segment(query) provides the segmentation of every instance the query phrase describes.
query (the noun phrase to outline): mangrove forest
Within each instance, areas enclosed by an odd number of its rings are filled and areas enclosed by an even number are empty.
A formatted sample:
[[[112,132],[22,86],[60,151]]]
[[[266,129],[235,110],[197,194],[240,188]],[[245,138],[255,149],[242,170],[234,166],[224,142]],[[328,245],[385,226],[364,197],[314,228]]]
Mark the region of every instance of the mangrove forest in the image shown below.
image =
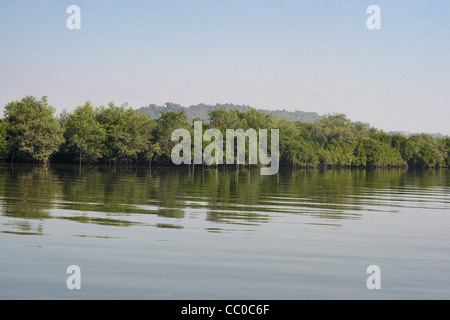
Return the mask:
[[[47,166],[51,163],[76,163],[81,165],[136,166],[172,166],[171,151],[176,143],[170,139],[173,130],[182,128],[193,131],[192,120],[205,120],[201,119],[189,119],[183,110],[163,112],[156,119],[144,113],[138,112],[126,104],[120,106],[110,103],[106,106],[94,106],[89,102],[57,115],[55,109],[48,104],[47,97],[38,98],[31,96],[26,96],[20,100],[8,102],[4,107],[4,114],[0,122],[0,158],[5,163],[34,163]],[[203,124],[204,129],[215,128],[225,134],[226,129],[279,129],[279,154],[280,166],[287,166],[295,168],[306,167],[400,167],[428,168],[448,167],[450,163],[450,137],[436,137],[423,133],[407,137],[398,133],[390,134],[361,122],[351,121],[345,114],[330,114],[311,122],[307,122],[284,118],[277,115],[252,109],[243,111],[235,109],[224,110],[219,108],[209,111],[209,121]]]

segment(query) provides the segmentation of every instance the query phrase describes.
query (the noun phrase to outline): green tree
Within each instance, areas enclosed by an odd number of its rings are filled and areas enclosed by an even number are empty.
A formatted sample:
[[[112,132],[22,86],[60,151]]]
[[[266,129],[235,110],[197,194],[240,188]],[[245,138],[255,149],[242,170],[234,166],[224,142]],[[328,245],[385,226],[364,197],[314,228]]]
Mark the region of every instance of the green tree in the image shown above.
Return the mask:
[[[362,139],[358,139],[353,154],[353,160],[352,165],[356,167],[365,167],[367,163],[367,158],[366,151],[364,145],[364,140]]]
[[[135,110],[126,104],[119,106],[117,106],[112,102],[108,104],[108,108],[100,107],[97,113],[96,119],[106,131],[106,148],[105,157],[110,161],[124,161],[128,164],[128,160],[137,160],[137,157],[143,149],[144,144],[142,135],[139,129],[139,117],[136,113]]]
[[[7,159],[11,152],[11,146],[8,140],[8,130],[7,123],[1,119],[0,120],[0,159]]]
[[[161,153],[161,149],[158,142],[155,139],[155,133],[157,126],[157,120],[149,118],[146,114],[136,114],[134,119],[136,128],[136,136],[135,140],[136,146],[140,151],[140,155],[144,160],[148,162],[150,168],[153,159],[159,157]]]
[[[408,138],[411,140],[413,152],[413,156],[411,160],[414,166],[416,165],[424,167],[438,167],[446,165],[446,158],[448,151],[445,144],[443,139],[434,138],[427,134],[422,133],[422,134]]]
[[[447,167],[450,166],[450,138],[445,138],[443,142],[444,146],[445,154],[446,152],[445,164]]]
[[[414,151],[413,144],[410,139],[409,139],[403,135],[399,134],[396,133],[391,136],[391,143],[392,147],[399,151],[403,160],[406,162],[413,157]]]
[[[13,101],[8,103],[5,107],[5,119],[8,129],[8,139],[12,145],[13,155],[17,152],[33,160],[38,161],[47,167],[50,159],[64,141],[63,134],[63,129],[61,125],[54,115],[55,109],[48,105],[47,98],[43,96],[40,101],[35,97],[31,96],[27,96],[18,101]]]
[[[156,142],[159,147],[160,151],[160,159],[161,163],[166,164],[171,163],[171,156],[172,148],[178,143],[171,141],[172,132],[177,129],[186,129],[190,131],[192,136],[193,131],[192,127],[187,120],[186,115],[184,111],[176,112],[171,111],[162,113],[160,117],[157,121],[157,126],[155,130],[155,136]]]
[[[8,133],[7,123],[1,119],[0,120],[0,159],[5,159],[10,155],[11,151],[10,143],[7,139],[7,131]]]
[[[86,102],[85,104],[76,108],[73,113],[62,115],[65,132],[66,143],[68,147],[73,149],[77,156],[81,167],[81,161],[94,162],[103,157],[105,150],[106,131],[96,119],[97,110],[92,106],[90,102]]]
[[[241,112],[233,109],[228,111],[225,111],[221,109],[210,111],[209,115],[211,119],[211,123],[212,127],[219,129],[224,134],[226,129],[247,129],[248,125]]]

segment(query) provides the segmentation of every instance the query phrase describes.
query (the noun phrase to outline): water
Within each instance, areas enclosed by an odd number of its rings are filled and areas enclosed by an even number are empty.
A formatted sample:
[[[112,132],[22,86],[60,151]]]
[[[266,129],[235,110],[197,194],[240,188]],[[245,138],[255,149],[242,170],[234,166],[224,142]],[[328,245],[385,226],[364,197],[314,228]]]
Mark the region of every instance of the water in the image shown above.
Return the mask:
[[[444,170],[407,172],[403,170],[281,170],[277,176],[261,176],[258,170],[222,171],[197,169],[193,175],[186,169],[120,169],[88,168],[54,167],[50,169],[0,167],[0,299],[321,299],[450,299],[450,171]],[[66,285],[68,265],[78,265],[81,270],[81,290],[69,290]],[[380,268],[381,290],[368,290],[366,268],[377,264]]]

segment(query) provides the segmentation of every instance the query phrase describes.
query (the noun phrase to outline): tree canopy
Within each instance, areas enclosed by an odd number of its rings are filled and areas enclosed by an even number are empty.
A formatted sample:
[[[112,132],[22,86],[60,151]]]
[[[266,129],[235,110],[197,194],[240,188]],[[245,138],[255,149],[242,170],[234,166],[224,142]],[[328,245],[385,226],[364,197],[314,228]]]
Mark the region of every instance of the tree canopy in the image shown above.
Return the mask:
[[[16,161],[31,161],[47,164],[52,157],[61,162],[73,162],[99,164],[146,164],[171,165],[171,151],[176,143],[170,139],[174,129],[186,129],[192,134],[194,126],[189,120],[184,109],[177,105],[168,105],[172,110],[163,112],[155,119],[133,109],[126,104],[118,106],[111,102],[106,106],[93,106],[89,101],[70,112],[66,111],[57,116],[53,107],[49,106],[46,97],[38,99],[29,95],[20,100],[10,102],[5,106],[4,117],[0,121],[0,158]],[[279,129],[280,144],[279,149],[280,165],[294,167],[371,167],[408,166],[428,168],[437,167],[448,167],[450,163],[450,138],[434,137],[425,133],[408,137],[398,133],[390,134],[368,126],[364,123],[351,121],[345,114],[330,114],[309,123],[280,117],[276,115],[250,108],[243,111],[231,108],[226,110],[214,107],[208,114],[209,122],[203,123],[204,129],[213,128],[218,129],[225,136],[226,129]]]
[[[64,140],[63,135],[63,129],[60,123],[54,116],[55,109],[48,105],[47,98],[43,96],[40,100],[31,96],[27,96],[19,101],[15,101],[8,103],[5,107],[5,117],[3,120],[7,127],[7,139],[12,149],[13,156],[17,151],[17,154],[25,158],[30,158],[42,162],[45,166],[53,154],[57,152]]]

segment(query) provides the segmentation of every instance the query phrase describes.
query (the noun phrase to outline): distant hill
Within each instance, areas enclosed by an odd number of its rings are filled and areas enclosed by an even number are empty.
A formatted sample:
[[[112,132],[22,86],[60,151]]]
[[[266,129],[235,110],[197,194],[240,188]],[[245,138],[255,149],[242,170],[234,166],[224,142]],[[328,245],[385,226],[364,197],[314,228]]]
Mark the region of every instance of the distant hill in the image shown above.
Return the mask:
[[[175,103],[167,103],[163,106],[158,106],[154,104],[150,104],[149,106],[137,109],[137,112],[147,114],[150,118],[157,119],[159,118],[161,113],[171,111],[177,112],[182,111],[186,113],[188,121],[191,122],[196,118],[203,118],[208,124],[210,120],[208,114],[210,112],[217,109],[222,109],[226,111],[233,109],[241,111],[246,111],[254,108],[245,105],[225,104],[208,105],[202,104],[193,105],[187,108]],[[277,110],[270,110],[258,109],[261,113],[270,114],[280,117],[304,122],[313,122],[322,118],[322,116],[314,112],[295,111]]]
[[[399,134],[403,135],[408,138],[412,136],[418,135],[421,133],[414,132],[414,133],[402,131],[389,131],[388,134]],[[440,133],[426,133],[429,135],[434,138],[448,138],[448,136]]]

